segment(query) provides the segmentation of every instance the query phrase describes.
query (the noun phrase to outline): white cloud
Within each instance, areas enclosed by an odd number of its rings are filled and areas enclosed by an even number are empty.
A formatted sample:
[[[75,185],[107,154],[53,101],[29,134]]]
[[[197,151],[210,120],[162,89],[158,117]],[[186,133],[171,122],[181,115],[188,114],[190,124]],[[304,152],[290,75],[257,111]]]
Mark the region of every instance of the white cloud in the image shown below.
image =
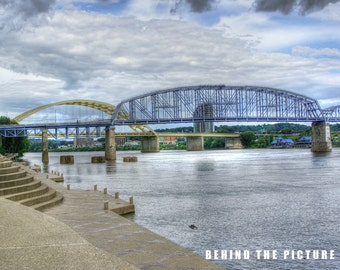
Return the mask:
[[[331,3],[326,7],[322,10],[311,14],[308,16],[312,18],[318,18],[327,21],[332,21],[336,22],[340,21],[340,15],[339,17],[340,11],[340,3]]]
[[[0,43],[0,91],[8,91],[2,98],[1,114],[10,111],[20,113],[36,106],[68,99],[94,99],[115,104],[126,98],[155,90],[188,85],[211,84],[244,85],[255,85],[286,89],[319,99],[325,104],[329,105],[329,100],[336,102],[338,94],[339,76],[334,70],[340,70],[340,59],[309,57],[320,53],[337,54],[338,50],[315,49],[302,45],[307,38],[313,39],[316,32],[300,25],[296,28],[291,27],[278,31],[279,23],[273,23],[267,15],[260,13],[248,13],[223,18],[219,24],[213,27],[205,27],[193,22],[164,18],[162,9],[157,20],[153,14],[159,12],[159,8],[151,1],[146,1],[144,10],[136,14],[141,1],[134,1],[129,8],[129,17],[118,17],[113,15],[87,12],[75,9],[55,11],[53,16],[40,21],[34,27],[25,27],[18,31],[3,31]],[[285,47],[295,45],[294,54],[273,53],[283,42]],[[254,43],[262,41],[262,53],[254,49]],[[329,27],[330,32],[337,25]],[[241,1],[244,5],[241,10],[245,8],[245,1]]]
[[[317,49],[304,46],[297,46],[293,48],[293,54],[305,56],[318,57],[316,56],[336,57],[340,57],[340,49],[332,48],[325,48]]]
[[[309,23],[306,23],[304,18],[298,17],[294,17],[288,18],[282,15],[278,18],[272,17],[266,13],[256,13],[248,12],[240,14],[221,18],[219,23],[216,27],[224,28],[228,31],[236,36],[250,40],[254,44],[256,44],[256,48],[262,51],[275,51],[288,50],[295,46],[308,44],[312,43],[316,44],[322,42],[331,41],[340,43],[340,35],[337,35],[339,24],[328,24],[322,21],[317,23],[313,21]],[[294,22],[289,20],[294,20]]]

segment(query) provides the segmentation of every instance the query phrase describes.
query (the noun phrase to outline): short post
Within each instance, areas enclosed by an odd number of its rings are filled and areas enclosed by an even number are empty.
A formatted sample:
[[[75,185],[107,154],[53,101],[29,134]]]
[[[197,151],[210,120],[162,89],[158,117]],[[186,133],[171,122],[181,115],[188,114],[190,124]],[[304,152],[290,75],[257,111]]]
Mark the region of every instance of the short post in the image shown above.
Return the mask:
[[[104,188],[104,191],[103,191],[106,196],[107,193],[107,188]]]
[[[70,190],[70,184],[67,184],[67,190]]]
[[[129,199],[129,202],[131,205],[134,204],[133,198],[132,195]]]
[[[97,184],[95,184],[94,187],[94,191],[97,191]]]
[[[115,199],[119,199],[119,192],[115,192]]]
[[[109,204],[108,201],[105,201],[104,204],[104,210],[108,210],[109,209],[108,204]]]

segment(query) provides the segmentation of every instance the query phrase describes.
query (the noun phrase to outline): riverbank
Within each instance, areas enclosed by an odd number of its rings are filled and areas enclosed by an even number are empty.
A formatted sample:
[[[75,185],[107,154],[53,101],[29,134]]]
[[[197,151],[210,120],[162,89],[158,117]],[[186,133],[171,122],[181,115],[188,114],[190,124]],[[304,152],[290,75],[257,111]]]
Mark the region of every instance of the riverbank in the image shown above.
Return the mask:
[[[109,210],[104,210],[104,202],[109,201],[109,205],[113,197],[100,191],[88,190],[72,190],[72,186],[68,189],[59,184],[54,182],[43,174],[34,171],[26,167],[25,170],[34,175],[34,177],[46,183],[54,189],[63,194],[64,198],[63,202],[59,205],[49,209],[44,210],[42,215],[46,215],[55,219],[69,227],[84,239],[84,240],[105,253],[117,258],[121,261],[140,269],[224,269],[214,264],[160,236]],[[22,230],[22,234],[29,233],[29,231]],[[65,243],[69,247],[73,245]],[[56,243],[49,243],[53,246]],[[125,269],[116,267],[115,269]]]

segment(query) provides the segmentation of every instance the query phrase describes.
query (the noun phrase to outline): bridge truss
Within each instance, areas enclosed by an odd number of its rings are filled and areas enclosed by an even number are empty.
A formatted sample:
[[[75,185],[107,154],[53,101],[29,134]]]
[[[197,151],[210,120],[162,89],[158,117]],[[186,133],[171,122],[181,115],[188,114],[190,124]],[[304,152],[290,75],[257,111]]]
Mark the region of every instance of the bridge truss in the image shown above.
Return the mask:
[[[317,101],[308,97],[284,90],[263,87],[249,86],[204,85],[198,86],[182,87],[159,91],[148,94],[135,97],[124,101],[117,106],[113,116],[113,125],[140,124],[174,123],[189,122],[235,122],[239,121],[248,122],[272,122],[276,121],[285,122],[303,122],[324,121],[324,115]]]
[[[340,106],[334,106],[327,108],[323,110],[325,116],[328,122],[339,122],[340,116]]]

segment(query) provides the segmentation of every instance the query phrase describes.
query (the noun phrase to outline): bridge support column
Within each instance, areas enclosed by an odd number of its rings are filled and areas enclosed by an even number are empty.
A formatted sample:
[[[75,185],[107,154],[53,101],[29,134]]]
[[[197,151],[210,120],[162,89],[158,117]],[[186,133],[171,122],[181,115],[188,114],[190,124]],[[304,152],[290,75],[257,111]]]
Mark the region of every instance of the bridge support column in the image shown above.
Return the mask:
[[[115,134],[115,128],[108,127],[106,128],[105,147],[105,160],[109,161],[113,161],[116,160],[116,153]]]
[[[42,132],[42,162],[43,164],[47,164],[49,163],[48,146],[48,142],[47,129],[43,129]]]
[[[225,138],[225,149],[242,149],[243,147],[241,141],[239,137],[235,137],[237,138]]]
[[[328,152],[332,151],[332,147],[329,123],[321,122],[313,122],[312,125],[312,146],[311,151],[314,152]]]
[[[193,137],[187,137],[186,148],[187,151],[203,151],[204,149],[204,141],[203,136],[197,136]]]
[[[142,137],[141,140],[141,152],[144,153],[148,153],[159,152],[160,150],[159,144],[159,140],[158,136],[152,136],[150,137]]]

